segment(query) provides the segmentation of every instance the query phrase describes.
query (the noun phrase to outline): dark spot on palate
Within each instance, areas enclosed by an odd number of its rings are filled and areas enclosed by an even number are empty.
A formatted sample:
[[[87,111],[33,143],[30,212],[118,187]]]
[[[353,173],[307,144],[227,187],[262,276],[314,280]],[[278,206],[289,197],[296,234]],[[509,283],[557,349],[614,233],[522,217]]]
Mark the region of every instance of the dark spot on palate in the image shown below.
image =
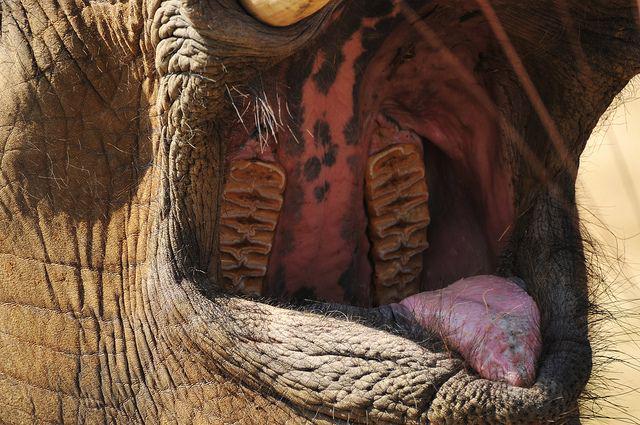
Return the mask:
[[[335,145],[331,145],[327,151],[326,152],[323,159],[323,164],[329,167],[333,166],[336,162],[337,148],[339,148]]]
[[[316,187],[314,190],[314,195],[318,203],[323,202],[325,199],[328,192],[330,188],[330,186],[329,182],[325,182],[324,185]]]
[[[349,122],[345,126],[343,132],[347,145],[357,145],[359,140],[358,139],[358,120],[353,114]]]
[[[306,180],[309,182],[315,180],[319,176],[321,169],[321,163],[318,158],[314,156],[306,161],[303,172]]]
[[[327,121],[323,120],[317,120],[314,126],[314,138],[318,141],[324,146],[329,146],[331,143],[331,130],[329,125]]]
[[[319,70],[312,77],[319,91],[326,96],[335,82],[339,68],[344,63],[345,59],[344,54],[339,49],[330,57],[326,57]]]
[[[314,137],[317,143],[318,142],[324,147],[325,151],[322,163],[326,166],[330,167],[334,165],[336,161],[338,146],[332,143],[331,127],[326,120],[317,120],[314,126]]]

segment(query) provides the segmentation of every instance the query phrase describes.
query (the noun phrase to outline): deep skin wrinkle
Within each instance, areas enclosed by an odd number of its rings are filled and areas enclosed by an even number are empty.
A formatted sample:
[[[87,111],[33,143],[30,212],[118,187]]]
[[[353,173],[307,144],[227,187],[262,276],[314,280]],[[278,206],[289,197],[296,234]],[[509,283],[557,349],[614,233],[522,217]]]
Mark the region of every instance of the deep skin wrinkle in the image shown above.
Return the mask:
[[[2,1],[0,89],[0,421],[11,423],[156,423],[160,422],[263,423],[528,423],[578,423],[577,402],[591,371],[587,324],[587,282],[574,194],[575,182],[504,53],[475,1],[450,2],[371,0],[335,1],[309,19],[284,29],[271,29],[248,16],[235,0],[189,0],[101,2],[57,0]],[[228,136],[239,129],[228,88],[270,89],[289,68],[288,85],[302,84],[305,72],[289,67],[302,57],[313,58],[345,40],[366,20],[388,15],[392,8],[400,10],[395,23],[425,21],[422,36],[455,52],[457,37],[475,38],[464,29],[482,27],[488,39],[481,61],[455,78],[462,86],[473,87],[467,76],[490,75],[493,118],[511,172],[515,223],[496,263],[502,275],[523,277],[541,312],[543,351],[535,385],[521,389],[478,377],[434,335],[427,335],[412,321],[387,308],[367,308],[344,305],[293,309],[245,299],[221,291],[218,246],[219,201],[231,146]],[[629,0],[555,1],[499,1],[491,3],[576,164],[592,129],[615,96],[640,69],[636,2]],[[381,25],[371,36],[384,38],[391,29]],[[291,98],[292,116],[303,104]],[[293,120],[292,132],[303,133]]]

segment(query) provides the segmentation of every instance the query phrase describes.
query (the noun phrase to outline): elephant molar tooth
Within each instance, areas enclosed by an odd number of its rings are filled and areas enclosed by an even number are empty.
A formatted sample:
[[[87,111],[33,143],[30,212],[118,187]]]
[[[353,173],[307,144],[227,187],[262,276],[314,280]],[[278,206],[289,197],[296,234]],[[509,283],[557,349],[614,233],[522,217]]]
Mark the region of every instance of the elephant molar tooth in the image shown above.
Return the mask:
[[[428,248],[427,229],[430,222],[430,215],[428,207],[428,189],[425,176],[425,168],[421,149],[415,144],[394,144],[369,158],[367,165],[365,197],[369,216],[369,233],[372,245],[372,255],[374,262],[374,279],[376,302],[381,305],[395,302],[420,291],[420,277],[423,267],[423,252]]]
[[[224,286],[226,290],[243,293],[247,295],[261,295],[276,228],[283,203],[283,195],[286,179],[284,170],[277,164],[254,160],[236,160],[231,163],[229,175],[224,188],[221,207],[220,238],[221,264]]]

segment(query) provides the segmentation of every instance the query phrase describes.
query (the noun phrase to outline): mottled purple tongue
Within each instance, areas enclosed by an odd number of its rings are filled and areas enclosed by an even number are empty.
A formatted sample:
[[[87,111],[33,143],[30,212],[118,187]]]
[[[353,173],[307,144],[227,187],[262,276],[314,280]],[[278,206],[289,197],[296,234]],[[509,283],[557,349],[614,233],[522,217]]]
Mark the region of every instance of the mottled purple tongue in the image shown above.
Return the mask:
[[[516,386],[531,386],[535,379],[537,361],[541,351],[540,314],[535,302],[521,287],[509,280],[494,276],[477,276],[458,281],[442,290],[417,294],[403,300],[394,308],[407,308],[422,326],[441,335],[446,343],[461,354],[470,365],[484,378],[497,381],[503,381]]]

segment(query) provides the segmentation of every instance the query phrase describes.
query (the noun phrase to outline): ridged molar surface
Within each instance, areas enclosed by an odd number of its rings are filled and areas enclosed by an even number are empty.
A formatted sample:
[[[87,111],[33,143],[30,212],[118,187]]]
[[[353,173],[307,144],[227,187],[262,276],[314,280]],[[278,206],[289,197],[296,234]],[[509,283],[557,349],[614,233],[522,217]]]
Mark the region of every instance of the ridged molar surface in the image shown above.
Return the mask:
[[[430,220],[428,205],[428,189],[425,177],[425,167],[421,151],[418,146],[411,144],[395,144],[370,157],[368,161],[366,179],[366,199],[369,216],[369,232],[372,245],[371,250],[374,263],[374,283],[377,303],[384,304],[398,301],[420,291],[419,277],[423,267],[423,253],[428,247],[427,230]]]
[[[255,160],[238,160],[232,162],[229,175],[225,185],[221,210],[220,243],[222,271],[225,289],[249,295],[261,295],[276,228],[283,203],[283,197],[286,181],[284,170],[279,165]]]

